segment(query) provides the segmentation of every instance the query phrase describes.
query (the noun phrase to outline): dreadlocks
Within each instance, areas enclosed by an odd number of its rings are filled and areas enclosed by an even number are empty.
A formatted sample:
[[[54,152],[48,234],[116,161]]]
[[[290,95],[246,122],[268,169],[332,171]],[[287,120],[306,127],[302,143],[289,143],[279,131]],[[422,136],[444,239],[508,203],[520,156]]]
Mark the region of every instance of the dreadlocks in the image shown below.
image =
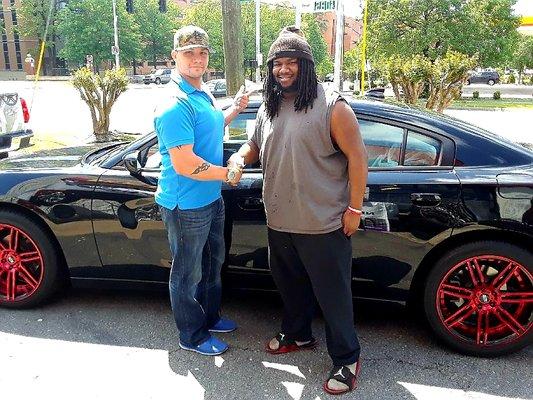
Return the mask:
[[[303,58],[298,58],[297,94],[294,105],[295,111],[307,111],[309,107],[312,108],[314,100],[317,98],[317,87],[318,83],[314,63],[307,59]],[[272,119],[278,114],[283,94],[280,86],[276,81],[272,72],[273,68],[273,59],[267,63],[267,72],[264,84],[264,91],[265,107],[268,119]]]

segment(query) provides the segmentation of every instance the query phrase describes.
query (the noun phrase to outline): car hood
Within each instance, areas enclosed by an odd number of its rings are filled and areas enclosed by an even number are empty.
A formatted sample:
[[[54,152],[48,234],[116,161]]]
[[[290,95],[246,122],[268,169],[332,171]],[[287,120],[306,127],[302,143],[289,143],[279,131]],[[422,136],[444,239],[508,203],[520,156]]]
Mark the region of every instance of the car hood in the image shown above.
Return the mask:
[[[32,170],[58,168],[72,167],[80,163],[84,155],[103,146],[103,145],[93,144],[95,145],[80,146],[49,150],[38,151],[33,153],[21,155],[4,159],[0,161],[0,170],[24,169],[26,170],[30,169]]]

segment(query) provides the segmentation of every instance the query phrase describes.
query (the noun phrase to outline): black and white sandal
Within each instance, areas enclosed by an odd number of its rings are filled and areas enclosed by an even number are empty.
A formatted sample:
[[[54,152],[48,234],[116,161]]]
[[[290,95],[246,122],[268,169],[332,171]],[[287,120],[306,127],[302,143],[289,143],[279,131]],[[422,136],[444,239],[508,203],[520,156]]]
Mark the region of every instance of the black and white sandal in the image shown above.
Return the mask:
[[[360,370],[360,361],[358,360],[356,364],[355,374],[353,374],[347,366],[334,366],[329,376],[324,383],[323,388],[327,393],[334,395],[338,395],[343,394],[349,392],[353,390],[357,387],[357,378],[359,374]],[[335,380],[347,386],[347,388],[339,390],[335,389],[331,389],[328,385],[329,380]]]
[[[319,342],[315,338],[311,337],[310,341],[304,344],[298,345],[295,340],[287,338],[287,336],[280,332],[273,338],[268,341],[265,349],[267,353],[274,354],[282,354],[300,350],[311,349],[315,348]],[[277,349],[270,348],[270,341],[275,338],[278,341],[279,345]]]

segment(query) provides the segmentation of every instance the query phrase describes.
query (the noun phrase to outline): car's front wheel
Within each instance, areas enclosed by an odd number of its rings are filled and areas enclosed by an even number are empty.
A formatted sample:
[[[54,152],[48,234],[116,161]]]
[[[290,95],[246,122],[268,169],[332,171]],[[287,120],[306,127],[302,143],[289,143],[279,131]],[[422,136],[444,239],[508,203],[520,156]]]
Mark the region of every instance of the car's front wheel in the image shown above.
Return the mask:
[[[471,243],[457,248],[443,256],[433,267],[426,282],[424,293],[424,302],[425,314],[432,329],[446,344],[462,353],[479,356],[496,356],[514,352],[532,343],[533,337],[533,255],[523,248],[506,243],[493,241]]]
[[[156,78],[155,81],[156,84],[159,85],[161,84],[161,79],[160,78]]]
[[[44,230],[27,217],[19,213],[11,211],[0,211],[0,306],[12,308],[21,308],[34,306],[51,296],[59,282],[59,260],[56,251]]]

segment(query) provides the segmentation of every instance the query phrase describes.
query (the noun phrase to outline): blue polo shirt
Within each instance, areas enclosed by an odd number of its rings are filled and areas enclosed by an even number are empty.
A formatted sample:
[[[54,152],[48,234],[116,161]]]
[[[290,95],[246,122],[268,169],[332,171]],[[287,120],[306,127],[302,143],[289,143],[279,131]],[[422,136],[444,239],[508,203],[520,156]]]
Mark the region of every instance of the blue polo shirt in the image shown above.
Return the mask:
[[[179,75],[175,75],[169,84],[171,92],[166,101],[156,109],[154,121],[155,129],[158,139],[161,158],[161,171],[155,196],[156,203],[171,210],[178,206],[179,209],[193,209],[205,206],[220,198],[221,194],[221,181],[201,181],[192,179],[176,173],[173,167],[168,150],[173,147],[182,145],[193,144],[193,152],[211,164],[221,166],[223,161],[223,151],[224,117],[222,111],[215,106],[214,100],[204,85],[202,91],[195,88]]]

